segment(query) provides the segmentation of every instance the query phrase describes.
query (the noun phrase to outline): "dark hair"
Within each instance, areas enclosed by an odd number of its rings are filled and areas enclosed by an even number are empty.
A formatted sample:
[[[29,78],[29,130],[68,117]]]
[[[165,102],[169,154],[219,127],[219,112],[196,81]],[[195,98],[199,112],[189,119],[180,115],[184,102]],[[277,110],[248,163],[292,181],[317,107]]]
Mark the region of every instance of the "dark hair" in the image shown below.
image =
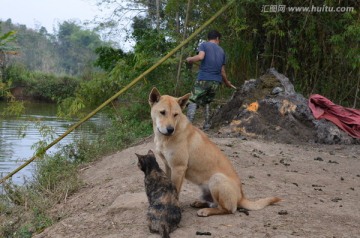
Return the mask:
[[[217,38],[221,39],[219,38],[221,38],[221,34],[216,30],[211,30],[208,34],[208,40],[215,40]]]

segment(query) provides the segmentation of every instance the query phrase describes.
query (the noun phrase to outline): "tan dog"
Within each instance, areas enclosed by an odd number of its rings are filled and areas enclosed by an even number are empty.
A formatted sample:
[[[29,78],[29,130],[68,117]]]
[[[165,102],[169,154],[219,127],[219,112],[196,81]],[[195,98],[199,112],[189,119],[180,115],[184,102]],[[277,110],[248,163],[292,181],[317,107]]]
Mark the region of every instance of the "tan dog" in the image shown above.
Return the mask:
[[[166,95],[161,96],[157,89],[153,88],[149,96],[149,103],[151,107],[151,115],[153,123],[154,137],[156,152],[163,161],[165,165],[166,173],[171,179],[175,185],[179,194],[185,178],[201,187],[203,195],[201,201],[197,201],[190,205],[201,209],[197,212],[198,216],[207,216],[220,214],[235,213],[238,207],[244,208],[250,210],[259,210],[266,206],[281,201],[276,197],[270,197],[254,201],[250,201],[244,197],[240,179],[233,167],[230,161],[220,150],[202,131],[192,125],[182,111],[185,107],[190,96],[189,94],[176,98]]]

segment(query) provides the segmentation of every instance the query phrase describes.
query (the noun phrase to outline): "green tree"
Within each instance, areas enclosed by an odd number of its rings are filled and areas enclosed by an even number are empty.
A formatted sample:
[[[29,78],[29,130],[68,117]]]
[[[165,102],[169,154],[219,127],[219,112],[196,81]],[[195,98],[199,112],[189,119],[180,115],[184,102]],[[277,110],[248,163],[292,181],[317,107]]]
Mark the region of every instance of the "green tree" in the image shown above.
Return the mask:
[[[99,67],[105,70],[106,71],[111,71],[115,66],[117,62],[126,56],[126,54],[120,49],[116,49],[109,46],[103,46],[96,49],[95,52],[98,56],[94,64]]]
[[[7,55],[17,51],[15,47],[10,44],[17,38],[15,37],[16,31],[10,31],[0,35],[0,99],[4,99],[9,102],[7,106],[1,114],[2,116],[7,115],[21,115],[24,110],[24,103],[15,101],[14,98],[9,89],[11,88],[12,82],[8,80],[6,76],[7,60]]]
[[[7,81],[6,70],[7,67],[9,62],[9,55],[17,54],[17,47],[11,44],[16,38],[15,37],[16,31],[10,31],[8,32],[0,35],[0,82],[5,81]]]
[[[95,49],[99,47],[103,44],[101,40],[99,35],[93,31],[89,30],[84,30],[78,25],[74,22],[66,21],[59,25],[59,30],[57,34],[57,49],[59,54],[61,58],[61,64],[66,73],[72,75],[78,75],[82,73],[87,67],[91,67],[91,62],[95,60],[96,56]]]

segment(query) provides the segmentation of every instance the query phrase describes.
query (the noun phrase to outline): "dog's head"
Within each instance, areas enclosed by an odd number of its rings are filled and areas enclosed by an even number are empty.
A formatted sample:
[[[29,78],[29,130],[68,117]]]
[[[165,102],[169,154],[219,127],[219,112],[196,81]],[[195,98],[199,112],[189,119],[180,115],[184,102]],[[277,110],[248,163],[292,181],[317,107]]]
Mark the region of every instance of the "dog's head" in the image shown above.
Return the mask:
[[[149,96],[149,103],[151,107],[151,116],[153,121],[153,125],[156,130],[163,135],[168,136],[175,134],[176,129],[181,120],[185,120],[182,111],[186,106],[187,103],[190,96],[190,93],[178,98],[166,95],[161,96],[159,91],[154,87],[151,92]]]

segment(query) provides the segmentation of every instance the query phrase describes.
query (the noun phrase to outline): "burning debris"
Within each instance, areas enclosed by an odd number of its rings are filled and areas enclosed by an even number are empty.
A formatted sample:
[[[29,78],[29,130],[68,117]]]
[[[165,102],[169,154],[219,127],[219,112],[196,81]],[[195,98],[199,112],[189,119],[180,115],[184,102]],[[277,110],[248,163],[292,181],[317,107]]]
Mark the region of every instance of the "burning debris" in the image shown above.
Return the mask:
[[[242,88],[235,92],[233,96],[228,103],[222,106],[212,117],[212,126],[218,129],[220,135],[227,136],[241,136],[254,137],[286,143],[308,142],[312,142],[328,144],[360,144],[360,139],[356,139],[350,136],[345,132],[341,130],[333,123],[323,119],[319,120],[315,119],[308,105],[308,99],[295,92],[294,88],[288,78],[278,72],[274,69],[270,69],[266,74],[257,79],[252,79],[247,81],[243,84]]]

